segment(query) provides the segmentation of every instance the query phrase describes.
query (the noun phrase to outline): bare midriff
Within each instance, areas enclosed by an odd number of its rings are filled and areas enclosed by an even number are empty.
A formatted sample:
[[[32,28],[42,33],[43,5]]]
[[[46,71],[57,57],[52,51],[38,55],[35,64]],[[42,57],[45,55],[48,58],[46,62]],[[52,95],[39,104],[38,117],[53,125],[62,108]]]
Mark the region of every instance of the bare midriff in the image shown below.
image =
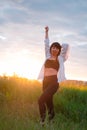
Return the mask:
[[[52,68],[45,68],[44,72],[44,76],[48,76],[57,75],[57,70]]]

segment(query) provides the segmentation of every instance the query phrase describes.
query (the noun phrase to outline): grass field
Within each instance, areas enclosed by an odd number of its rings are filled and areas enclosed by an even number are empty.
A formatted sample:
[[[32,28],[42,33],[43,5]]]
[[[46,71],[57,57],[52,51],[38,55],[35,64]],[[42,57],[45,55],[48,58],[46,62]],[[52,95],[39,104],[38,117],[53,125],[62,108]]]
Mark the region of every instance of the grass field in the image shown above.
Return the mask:
[[[46,118],[46,123],[44,127],[41,126],[39,122],[38,100],[38,99],[42,91],[42,87],[41,83],[35,80],[29,80],[25,78],[20,78],[15,76],[11,77],[2,76],[4,77],[0,77],[0,130],[87,130],[87,84],[82,83],[84,82],[76,81],[67,81],[60,84],[60,87],[57,93],[55,94],[54,99],[55,110],[56,114],[54,120],[54,122],[48,123],[48,121]]]

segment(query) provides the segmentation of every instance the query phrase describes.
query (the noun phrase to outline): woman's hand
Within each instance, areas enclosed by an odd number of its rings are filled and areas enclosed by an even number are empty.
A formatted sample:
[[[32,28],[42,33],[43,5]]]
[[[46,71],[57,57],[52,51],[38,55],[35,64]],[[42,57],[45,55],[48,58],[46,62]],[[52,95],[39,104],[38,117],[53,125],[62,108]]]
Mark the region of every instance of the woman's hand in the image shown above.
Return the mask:
[[[49,27],[47,25],[45,28],[45,39],[48,39],[48,33]]]
[[[46,33],[47,32],[49,31],[49,27],[47,25],[45,28]]]

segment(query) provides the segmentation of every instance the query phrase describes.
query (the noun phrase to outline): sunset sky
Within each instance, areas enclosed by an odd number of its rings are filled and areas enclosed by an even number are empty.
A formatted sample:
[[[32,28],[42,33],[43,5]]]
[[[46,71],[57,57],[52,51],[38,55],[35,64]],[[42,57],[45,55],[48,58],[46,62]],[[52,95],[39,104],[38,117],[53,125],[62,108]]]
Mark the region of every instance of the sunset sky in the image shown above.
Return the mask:
[[[65,70],[67,79],[83,80],[87,81],[87,0],[4,0],[0,1],[0,75],[6,74],[7,75],[12,75],[15,73],[20,76],[25,77],[32,79],[37,79],[38,74],[45,59],[44,48],[44,27],[48,25],[49,27],[49,31],[50,45],[53,41],[57,41],[61,43],[68,43],[70,46],[70,52],[68,60],[65,63]]]

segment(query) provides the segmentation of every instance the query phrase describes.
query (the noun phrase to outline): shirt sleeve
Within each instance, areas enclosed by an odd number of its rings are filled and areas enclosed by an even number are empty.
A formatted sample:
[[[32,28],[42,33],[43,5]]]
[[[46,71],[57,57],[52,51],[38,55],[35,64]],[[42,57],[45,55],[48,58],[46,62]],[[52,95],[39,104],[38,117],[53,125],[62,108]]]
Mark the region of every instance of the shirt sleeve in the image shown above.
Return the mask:
[[[58,58],[60,66],[59,69],[57,76],[58,78],[58,82],[62,82],[62,81],[66,80],[65,74],[65,70],[63,58],[64,57],[60,56]]]
[[[44,63],[41,68],[40,72],[37,79],[39,80],[43,80],[44,76]]]
[[[45,55],[46,59],[50,57],[50,51],[49,42],[49,38],[48,38],[44,40],[45,46]]]
[[[69,53],[69,44],[64,43],[63,45],[62,43],[62,47],[61,51],[60,56],[62,56],[64,62],[65,61],[68,59]]]

